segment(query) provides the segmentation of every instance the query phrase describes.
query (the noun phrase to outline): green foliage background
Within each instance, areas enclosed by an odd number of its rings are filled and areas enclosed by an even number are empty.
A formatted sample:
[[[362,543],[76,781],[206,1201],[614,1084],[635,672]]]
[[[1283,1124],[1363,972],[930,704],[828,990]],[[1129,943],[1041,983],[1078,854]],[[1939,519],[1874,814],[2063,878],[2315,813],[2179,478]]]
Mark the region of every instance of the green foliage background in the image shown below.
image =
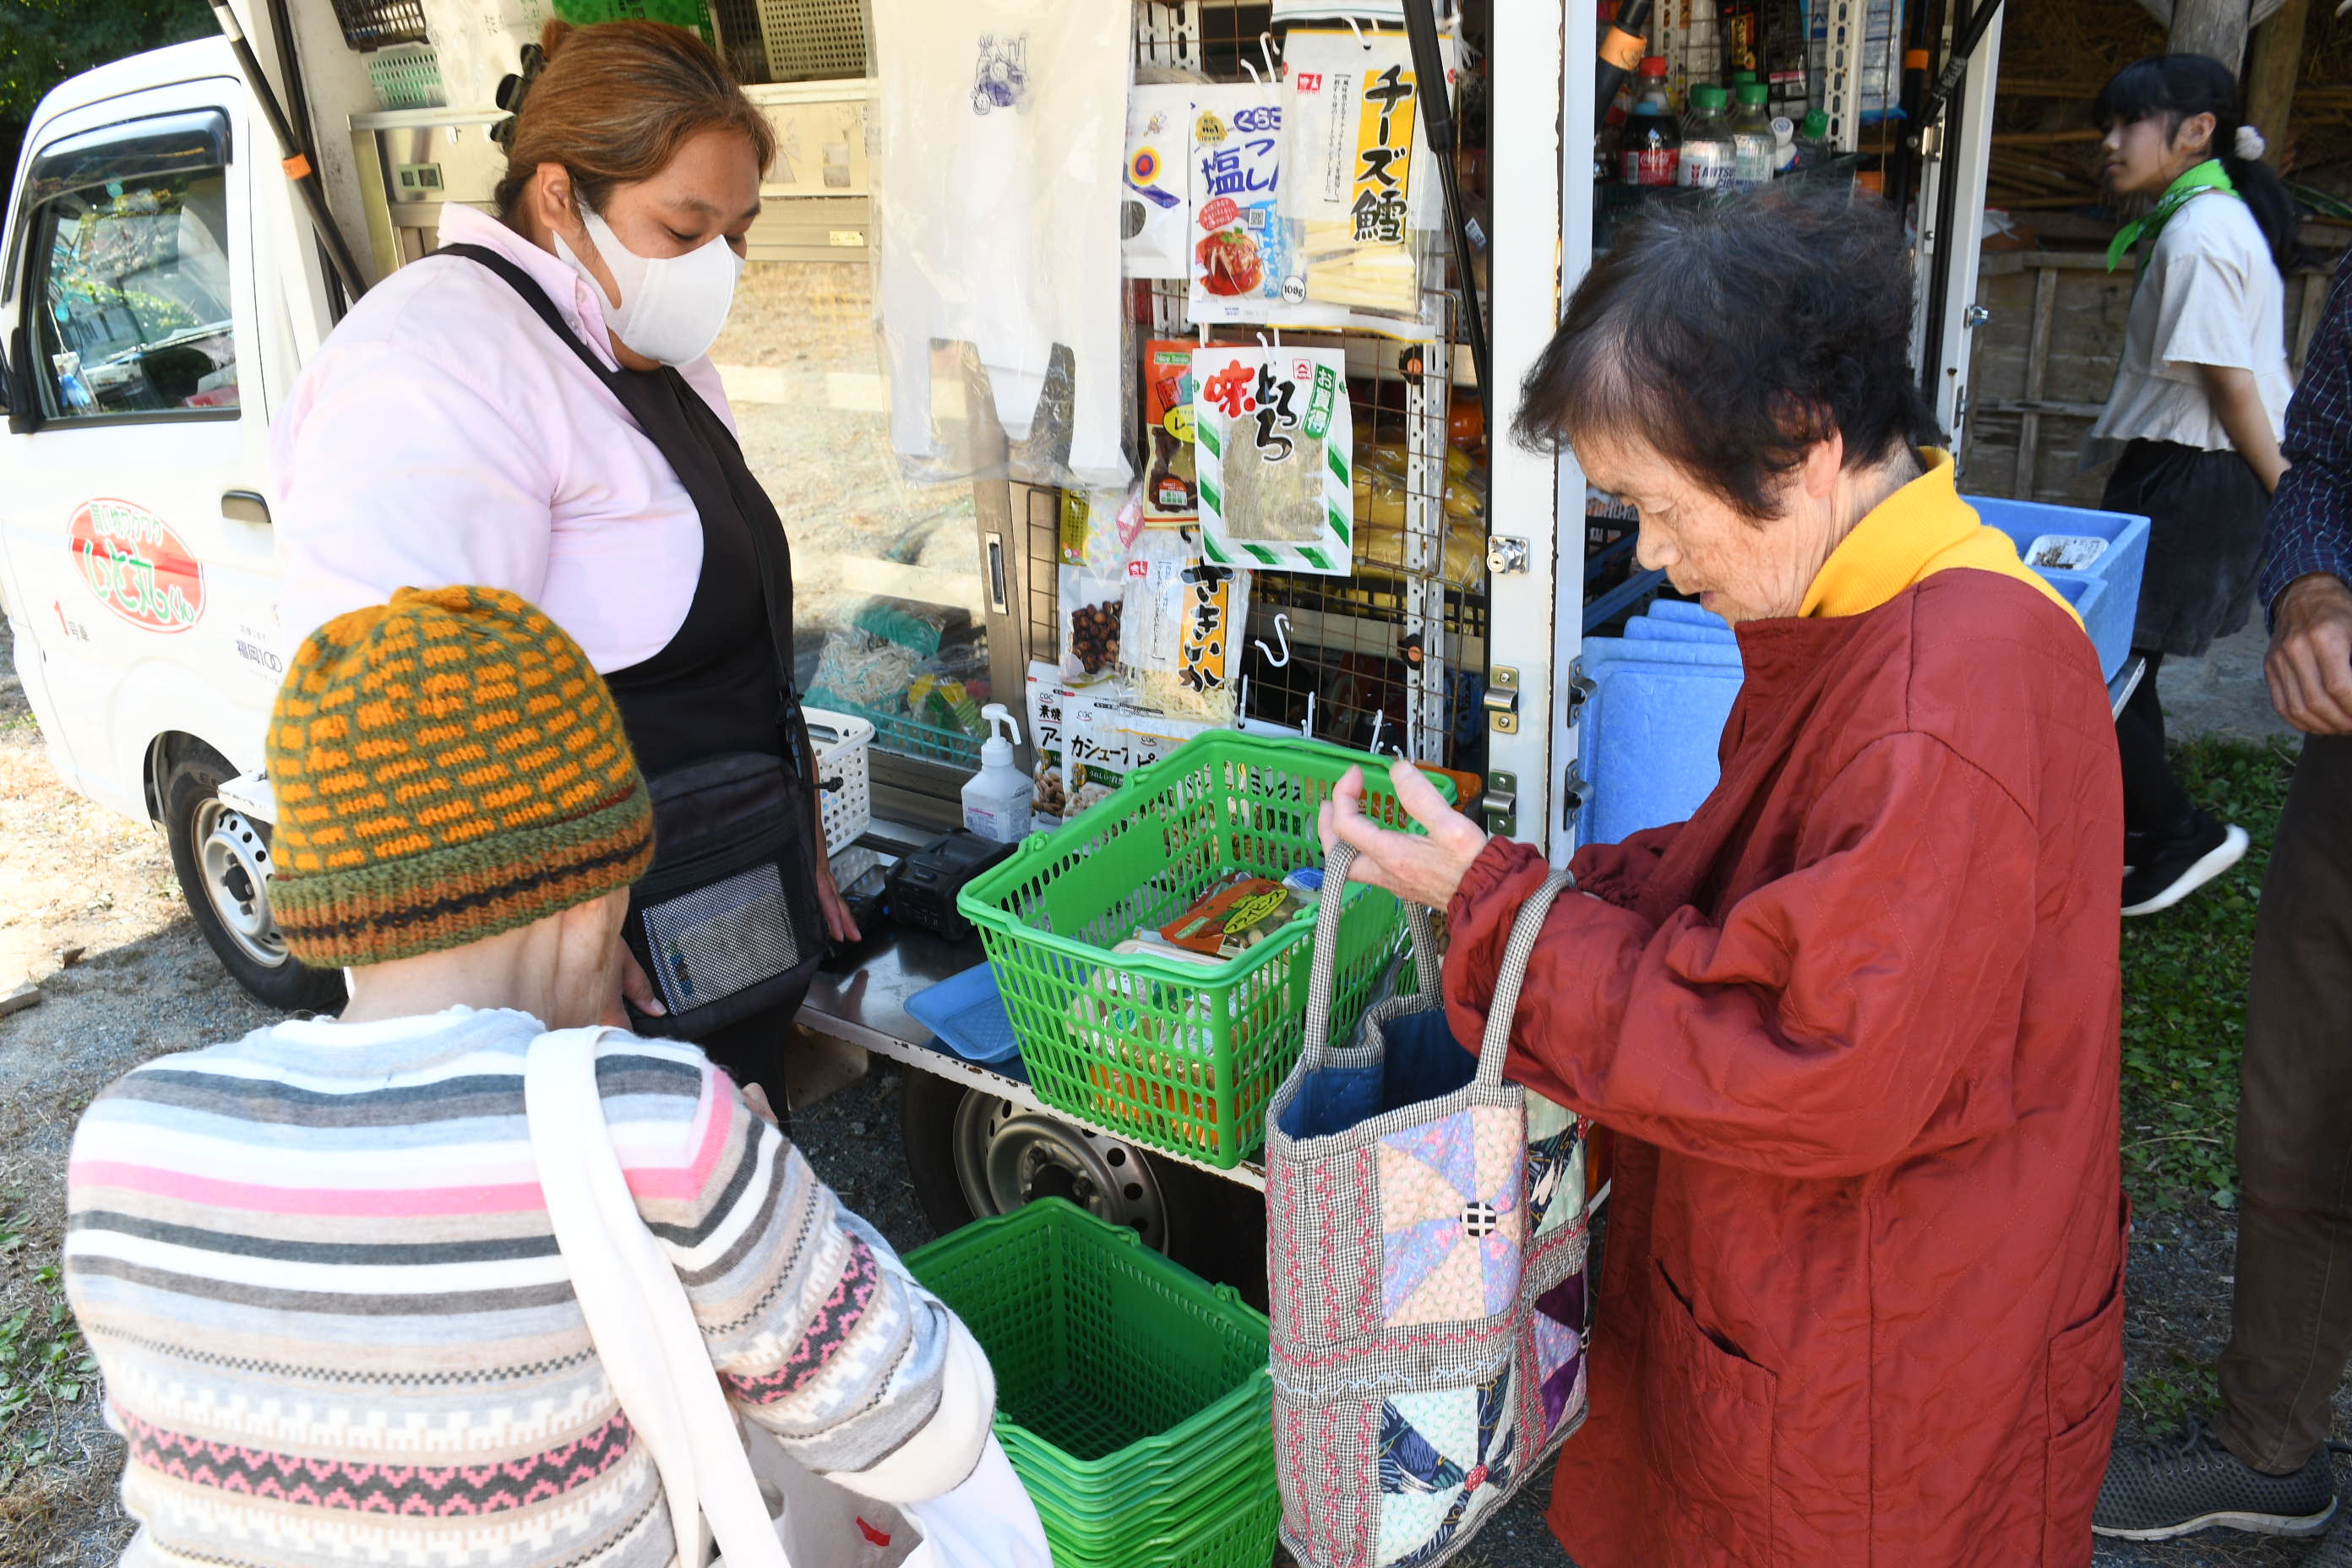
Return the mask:
[[[95,66],[166,45],[207,36],[217,31],[206,0],[0,0],[0,168],[13,174],[22,138],[39,99],[60,81]]]

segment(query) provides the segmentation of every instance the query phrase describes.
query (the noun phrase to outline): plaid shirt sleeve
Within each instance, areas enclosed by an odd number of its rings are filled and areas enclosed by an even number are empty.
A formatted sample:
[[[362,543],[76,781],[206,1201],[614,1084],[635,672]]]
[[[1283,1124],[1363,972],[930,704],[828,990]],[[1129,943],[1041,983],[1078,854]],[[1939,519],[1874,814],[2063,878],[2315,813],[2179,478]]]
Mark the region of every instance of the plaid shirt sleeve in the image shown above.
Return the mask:
[[[2305,574],[2328,572],[2352,584],[2352,250],[2338,264],[2320,323],[2311,343],[2302,380],[2287,412],[2282,453],[2291,466],[2280,484],[2268,514],[2267,559],[2258,588],[2266,611],[2287,585]]]

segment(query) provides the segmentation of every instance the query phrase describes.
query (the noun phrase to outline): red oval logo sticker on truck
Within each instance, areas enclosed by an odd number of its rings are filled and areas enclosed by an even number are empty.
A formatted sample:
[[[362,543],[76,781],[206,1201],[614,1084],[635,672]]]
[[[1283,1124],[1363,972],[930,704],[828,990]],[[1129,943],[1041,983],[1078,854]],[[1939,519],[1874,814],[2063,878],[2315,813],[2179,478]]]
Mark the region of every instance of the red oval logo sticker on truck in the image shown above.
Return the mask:
[[[203,567],[169,524],[143,508],[123,500],[99,497],[84,503],[72,515],[68,543],[80,576],[93,594],[121,618],[144,629],[165,634],[185,631],[201,618],[205,604]]]

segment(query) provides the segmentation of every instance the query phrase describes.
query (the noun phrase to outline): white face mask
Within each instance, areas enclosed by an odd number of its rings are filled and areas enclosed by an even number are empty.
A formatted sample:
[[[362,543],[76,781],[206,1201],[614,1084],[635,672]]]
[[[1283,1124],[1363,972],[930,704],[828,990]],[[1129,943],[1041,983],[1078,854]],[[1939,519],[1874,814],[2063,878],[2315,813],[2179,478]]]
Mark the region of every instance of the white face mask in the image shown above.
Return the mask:
[[[723,327],[744,262],[719,235],[683,256],[648,258],[627,247],[597,212],[583,207],[583,217],[592,246],[607,264],[623,301],[615,308],[588,267],[559,235],[555,236],[557,254],[591,283],[603,308],[608,330],[630,349],[657,363],[672,365],[687,364],[707,354]]]

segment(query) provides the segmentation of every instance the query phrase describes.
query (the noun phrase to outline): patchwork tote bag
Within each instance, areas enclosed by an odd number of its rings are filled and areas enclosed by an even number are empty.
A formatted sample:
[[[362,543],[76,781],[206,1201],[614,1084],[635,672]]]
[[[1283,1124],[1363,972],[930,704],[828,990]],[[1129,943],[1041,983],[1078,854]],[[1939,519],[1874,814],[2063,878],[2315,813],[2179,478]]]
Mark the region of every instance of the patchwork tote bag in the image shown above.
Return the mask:
[[[1587,1404],[1587,1121],[1561,1106],[1502,1079],[1508,1034],[1531,951],[1549,909],[1572,879],[1556,871],[1519,910],[1510,932],[1478,1057],[1465,1051],[1446,1026],[1431,913],[1408,903],[1417,992],[1386,997],[1366,1012],[1356,1044],[1335,1049],[1328,1040],[1339,909],[1351,849],[1339,845],[1328,857],[1314,941],[1303,1056],[1271,1103],[1265,1154],[1275,1422],[1284,1544],[1304,1568],[1420,1568],[1449,1560],[1583,1420]]]

